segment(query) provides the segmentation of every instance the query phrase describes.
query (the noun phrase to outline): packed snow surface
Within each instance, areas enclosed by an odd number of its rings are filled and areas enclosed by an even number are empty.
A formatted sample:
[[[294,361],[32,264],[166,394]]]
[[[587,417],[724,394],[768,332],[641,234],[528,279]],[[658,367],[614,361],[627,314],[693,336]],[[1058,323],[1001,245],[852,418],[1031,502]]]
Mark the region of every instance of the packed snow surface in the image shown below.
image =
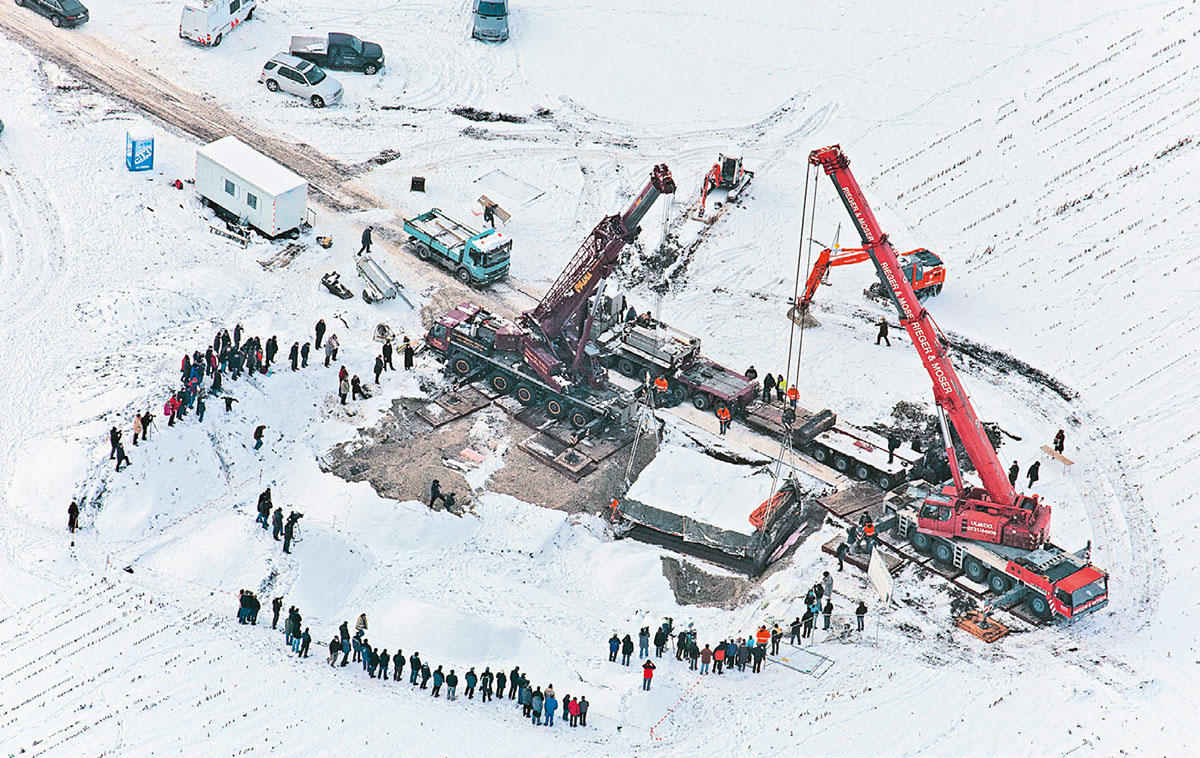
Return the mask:
[[[469,2],[266,1],[216,49],[178,40],[179,4],[92,0],[88,25],[52,34],[100,38],[150,70],[279,136],[356,166],[355,180],[387,207],[358,215],[319,211],[317,233],[335,237],[331,251],[312,244],[285,268],[262,267],[281,247],[258,242],[243,250],[210,233],[188,181],[199,144],[88,88],[0,35],[0,459],[0,755],[682,755],[821,754],[1041,755],[1194,754],[1200,749],[1197,602],[1200,466],[1197,369],[1200,145],[1200,6],[1193,2],[798,3],[760,0],[513,2],[512,40],[491,46],[469,40]],[[808,151],[838,142],[897,248],[928,247],[947,261],[946,290],[926,304],[948,336],[992,350],[953,355],[981,415],[1010,433],[998,454],[1026,468],[1062,427],[1071,468],[1045,460],[1035,490],[1054,506],[1053,539],[1072,550],[1092,539],[1094,562],[1110,572],[1111,605],[1072,626],[1025,629],[990,647],[952,628],[948,583],[909,569],[897,576],[897,606],[884,609],[861,573],[834,573],[838,618],[866,599],[869,633],[820,639],[814,648],[835,662],[819,679],[773,663],[761,673],[700,677],[664,658],[647,693],[638,670],[607,662],[607,639],[672,617],[710,643],[799,615],[804,591],[834,564],[819,549],[840,530],[823,527],[731,608],[678,605],[655,547],[612,538],[597,517],[561,513],[481,488],[464,517],[392,500],[323,471],[324,456],[436,381],[439,367],[424,356],[413,374],[387,374],[375,398],[340,406],[334,366],[290,371],[285,352],[323,317],[343,343],[338,362],[369,382],[375,323],[418,336],[420,318],[400,304],[337,300],[317,287],[320,275],[336,268],[357,292],[351,259],[363,225],[437,206],[468,221],[491,191],[512,214],[513,280],[491,294],[529,308],[601,217],[622,209],[656,163],[669,162],[680,190],[643,219],[642,245],[617,273],[638,306],[704,341],[704,353],[734,368],[799,374],[802,404],[862,424],[886,421],[898,400],[929,404],[929,380],[899,329],[890,348],[875,346],[873,324],[889,310],[862,298],[872,267],[837,268],[819,294],[800,358],[786,307],[794,292]],[[535,682],[593,702],[587,729],[530,727],[510,703],[446,702],[321,661],[336,625],[365,611],[373,643],[459,670],[521,666]],[[347,31],[383,45],[388,67],[376,77],[340,72],[346,102],[320,111],[256,84],[261,65],[298,33]],[[161,404],[178,379],[180,358],[240,322],[249,335],[279,335],[282,359],[268,374],[227,384],[238,404],[166,427]],[[756,175],[748,193],[681,256],[654,262],[665,218],[677,223],[714,159],[733,142]],[[312,659],[289,657],[265,607],[255,628],[235,623],[238,589],[297,605],[313,635]],[[305,513],[291,556],[254,523],[254,500],[267,485],[280,505]],[[427,306],[447,279],[406,252],[381,248],[376,259]],[[821,244],[858,242],[827,180],[818,176],[814,236]],[[158,416],[149,442],[127,447],[133,465],[114,474],[106,434],[148,407]],[[156,134],[156,170],[134,175],[123,168],[124,133],[134,127]],[[64,528],[70,499],[85,503],[73,546]],[[266,447],[253,451],[254,425],[267,425]],[[409,193],[411,175],[427,177],[427,193]]]

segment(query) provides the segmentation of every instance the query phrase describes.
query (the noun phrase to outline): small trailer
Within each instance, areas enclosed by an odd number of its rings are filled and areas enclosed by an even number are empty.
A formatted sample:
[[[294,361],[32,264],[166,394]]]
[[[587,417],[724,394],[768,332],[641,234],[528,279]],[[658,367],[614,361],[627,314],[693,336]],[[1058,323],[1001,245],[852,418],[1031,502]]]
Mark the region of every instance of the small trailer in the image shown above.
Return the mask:
[[[489,285],[506,277],[510,268],[511,238],[494,229],[478,232],[449,217],[436,207],[414,218],[404,219],[403,227],[418,258],[436,263],[451,271],[464,284],[479,286]]]
[[[355,256],[356,269],[359,275],[368,285],[370,289],[363,291],[363,300],[368,303],[373,303],[398,297],[412,308],[412,304],[404,294],[402,286],[398,283],[366,252]]]
[[[215,210],[226,221],[252,227],[271,239],[296,232],[308,223],[308,183],[292,171],[254,150],[232,136],[226,136],[198,149],[196,155],[196,190],[204,203]]]

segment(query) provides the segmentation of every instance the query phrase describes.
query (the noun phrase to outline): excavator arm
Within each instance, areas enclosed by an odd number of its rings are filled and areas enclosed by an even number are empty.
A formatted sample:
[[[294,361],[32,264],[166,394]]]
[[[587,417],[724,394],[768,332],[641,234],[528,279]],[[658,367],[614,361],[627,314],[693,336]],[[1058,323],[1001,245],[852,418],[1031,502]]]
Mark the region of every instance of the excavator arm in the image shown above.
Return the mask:
[[[884,289],[890,296],[932,382],[936,404],[945,414],[962,441],[968,457],[981,478],[988,500],[1005,510],[1019,507],[1018,496],[1005,471],[947,354],[941,334],[930,315],[921,304],[913,287],[904,276],[898,256],[876,219],[849,167],[849,160],[838,145],[812,151],[808,162],[822,168],[832,180],[861,237],[863,246],[873,261]],[[955,482],[962,497],[961,483]]]

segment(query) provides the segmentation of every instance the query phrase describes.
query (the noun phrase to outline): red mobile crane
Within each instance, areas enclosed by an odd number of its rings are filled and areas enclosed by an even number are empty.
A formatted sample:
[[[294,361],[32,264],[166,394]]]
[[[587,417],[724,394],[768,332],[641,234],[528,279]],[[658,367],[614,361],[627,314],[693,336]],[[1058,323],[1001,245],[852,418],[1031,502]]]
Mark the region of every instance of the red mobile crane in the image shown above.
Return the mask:
[[[931,378],[954,484],[945,487],[938,505],[950,504],[940,518],[921,518],[918,529],[921,533],[949,537],[962,537],[1031,550],[1040,547],[1047,537],[1051,510],[1034,495],[1018,495],[1009,479],[947,355],[940,332],[903,272],[898,256],[875,217],[849,167],[849,160],[836,145],[811,152],[809,162],[820,167],[830,176],[862,239],[863,247],[876,266],[880,281],[899,312],[900,319]],[[947,423],[947,418],[962,441],[965,451],[983,482],[982,489],[964,484]]]
[[[870,208],[839,145],[814,150],[809,157],[810,164],[820,166],[830,176],[862,239],[863,247],[876,266],[882,286],[891,297],[931,379],[953,480],[938,493],[926,494],[920,506],[905,506],[895,511],[897,532],[921,552],[932,552],[937,561],[963,569],[968,578],[1003,596],[995,604],[1001,608],[1023,600],[1034,615],[1044,620],[1056,617],[1074,619],[1106,607],[1108,600],[1107,573],[1090,564],[1090,546],[1071,554],[1046,540],[1051,510],[1034,495],[1019,495],[1012,486],[947,355],[942,336],[901,269],[900,260]],[[982,481],[982,488],[965,485],[962,478],[947,420],[953,425]]]

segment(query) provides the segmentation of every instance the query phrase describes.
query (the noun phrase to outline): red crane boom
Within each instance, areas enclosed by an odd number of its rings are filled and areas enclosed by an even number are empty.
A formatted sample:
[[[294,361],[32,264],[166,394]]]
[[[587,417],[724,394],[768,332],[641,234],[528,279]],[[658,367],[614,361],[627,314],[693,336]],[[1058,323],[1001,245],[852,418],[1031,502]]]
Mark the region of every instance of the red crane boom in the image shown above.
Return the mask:
[[[1018,495],[1008,477],[947,354],[940,331],[903,274],[899,258],[868,204],[862,191],[849,168],[849,161],[838,144],[813,151],[809,157],[810,164],[820,166],[830,176],[861,237],[863,246],[875,265],[884,290],[888,292],[932,382],[936,405],[958,434],[983,484],[983,489],[966,487],[962,482],[952,444],[947,433],[948,456],[955,482],[953,490],[943,492],[954,499],[955,527],[946,526],[954,535],[1028,548],[1039,547],[1044,540],[1049,524],[1049,508],[1038,503],[1037,496]]]

